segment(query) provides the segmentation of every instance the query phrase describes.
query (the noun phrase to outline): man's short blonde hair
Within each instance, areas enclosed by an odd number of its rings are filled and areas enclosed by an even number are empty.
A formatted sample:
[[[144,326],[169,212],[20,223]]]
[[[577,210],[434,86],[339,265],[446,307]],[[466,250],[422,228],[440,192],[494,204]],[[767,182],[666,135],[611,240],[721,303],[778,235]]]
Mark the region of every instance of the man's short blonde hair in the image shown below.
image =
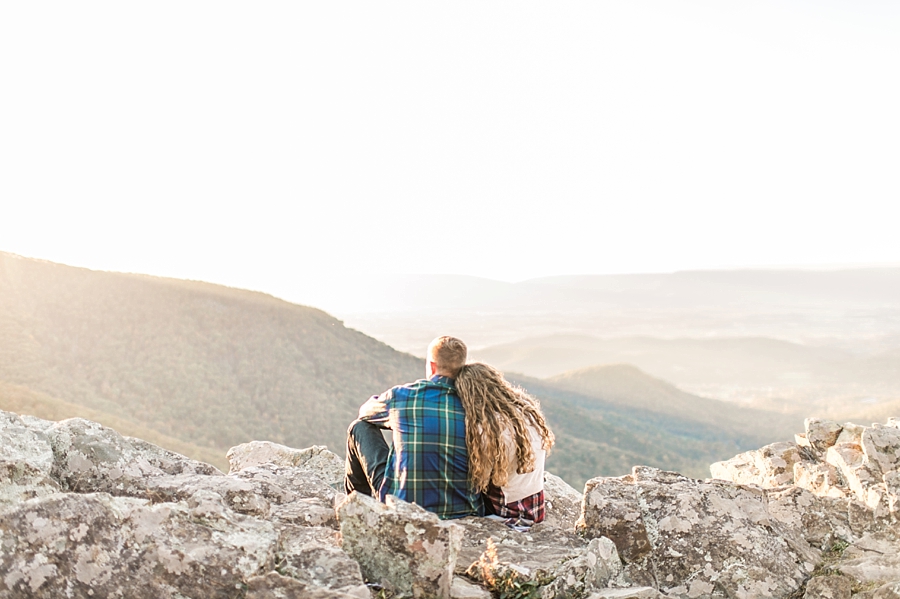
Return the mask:
[[[435,363],[438,370],[451,376],[455,377],[466,362],[467,354],[467,347],[461,340],[450,336],[442,336],[433,340],[429,346],[428,351],[428,360]]]

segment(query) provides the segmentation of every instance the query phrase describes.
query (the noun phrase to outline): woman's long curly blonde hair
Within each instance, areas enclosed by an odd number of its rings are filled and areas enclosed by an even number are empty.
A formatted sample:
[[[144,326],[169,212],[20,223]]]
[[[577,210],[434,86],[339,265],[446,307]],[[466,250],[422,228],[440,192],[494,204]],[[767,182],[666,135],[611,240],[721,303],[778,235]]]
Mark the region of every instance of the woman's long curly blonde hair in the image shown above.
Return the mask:
[[[490,483],[499,487],[508,483],[509,458],[503,438],[504,431],[512,432],[516,450],[517,473],[531,472],[534,467],[535,457],[528,430],[529,425],[534,427],[541,437],[543,449],[548,450],[554,445],[554,436],[548,427],[537,399],[506,381],[501,372],[485,363],[471,363],[462,367],[455,380],[456,389],[466,413],[466,439],[469,461],[469,480],[474,490],[484,492]]]

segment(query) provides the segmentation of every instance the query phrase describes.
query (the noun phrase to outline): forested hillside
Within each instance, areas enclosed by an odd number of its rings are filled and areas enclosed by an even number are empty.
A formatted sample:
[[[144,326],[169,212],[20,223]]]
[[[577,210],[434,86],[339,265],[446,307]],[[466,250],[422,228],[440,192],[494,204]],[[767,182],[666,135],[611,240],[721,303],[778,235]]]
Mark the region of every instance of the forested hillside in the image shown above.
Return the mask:
[[[349,328],[322,311],[289,303],[263,294],[201,283],[134,275],[98,272],[0,254],[0,380],[148,427],[163,434],[223,452],[232,446],[252,439],[268,439],[296,447],[325,443],[341,454],[346,428],[362,400],[395,384],[421,377],[422,362]]]

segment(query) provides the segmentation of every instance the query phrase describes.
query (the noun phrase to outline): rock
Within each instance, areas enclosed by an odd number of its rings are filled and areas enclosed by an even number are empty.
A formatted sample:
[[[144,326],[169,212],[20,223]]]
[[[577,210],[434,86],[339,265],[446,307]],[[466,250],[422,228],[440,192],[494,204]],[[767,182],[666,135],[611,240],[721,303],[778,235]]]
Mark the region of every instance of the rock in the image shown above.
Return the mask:
[[[816,418],[807,418],[804,423],[806,439],[815,451],[820,454],[824,454],[827,449],[836,443],[838,438],[844,428],[834,421]]]
[[[28,499],[50,495],[60,490],[59,484],[51,476],[54,459],[52,447],[48,438],[35,423],[26,422],[13,413],[0,411],[0,511],[13,507]]]
[[[451,595],[452,599],[491,599],[492,595],[486,590],[457,576],[453,578],[451,586]]]
[[[574,530],[575,524],[580,516],[583,495],[559,477],[545,471],[544,476],[544,490],[546,506],[546,515],[543,524],[568,530]]]
[[[739,454],[728,460],[714,463],[710,465],[710,471],[712,478],[721,480],[730,481],[739,484],[758,484],[762,478],[762,474],[756,463],[755,456],[753,450]]]
[[[370,593],[366,585],[358,562],[340,549],[338,536],[335,530],[319,527],[304,527],[292,525],[280,526],[280,536],[276,552],[276,562],[278,571],[311,587],[326,589],[341,593],[345,596],[360,599],[370,599]]]
[[[254,441],[230,448],[227,453],[230,467],[229,473],[236,473],[250,467],[270,465],[285,468],[301,468],[308,475],[314,475],[332,485],[343,485],[345,466],[343,460],[323,446],[314,446],[304,449],[296,449],[266,441]]]
[[[838,542],[850,543],[863,535],[865,531],[854,531],[849,518],[847,500],[818,496],[798,486],[767,491],[768,513],[780,522],[788,529],[794,531],[805,539],[812,546],[825,551]]]
[[[896,471],[900,462],[900,429],[877,424],[870,428],[865,428],[861,435],[861,446],[865,456],[866,465],[874,473],[883,475],[890,472]]]
[[[829,448],[826,453],[825,459],[827,463],[835,467],[844,482],[860,501],[866,502],[868,497],[868,488],[873,485],[882,482],[882,476],[869,469],[866,463],[865,455],[859,445],[848,443],[840,443]]]
[[[521,584],[534,588],[546,584],[548,580],[558,577],[567,564],[583,555],[588,546],[588,542],[571,531],[552,526],[546,522],[535,525],[529,532],[519,532],[498,521],[488,518],[468,517],[456,521],[464,530],[463,543],[457,561],[457,572],[466,574],[493,589],[490,579],[499,580],[512,578]]]
[[[155,501],[183,501],[200,491],[206,491],[218,494],[229,508],[237,512],[283,522],[312,526],[327,526],[337,529],[337,523],[334,506],[338,493],[324,482],[316,478],[304,479],[302,472],[292,469],[252,467],[233,474],[221,476],[185,475],[148,477],[144,482],[145,490],[137,495],[149,497]]]
[[[844,550],[837,566],[844,575],[849,576],[863,584],[877,583],[881,584],[891,581],[900,581],[900,542],[892,530],[888,529],[866,534]]]
[[[182,474],[223,475],[215,467],[182,456],[141,440],[121,436],[114,430],[81,418],[75,418],[56,423],[47,429],[54,455],[53,475],[60,483],[63,489],[81,493],[106,492],[116,495],[141,496],[147,489],[147,479],[151,477]]]
[[[850,423],[845,423],[840,434],[837,439],[832,445],[846,443],[854,445],[861,445],[862,441],[862,433],[866,427]]]
[[[0,573],[0,596],[24,596],[36,598],[79,597],[128,597],[138,599],[189,597],[234,597],[246,579],[273,566],[276,532],[270,523],[229,513],[209,519],[192,514],[189,508],[176,504],[151,505],[148,501],[100,494],[74,494],[68,493],[32,500],[0,516]]]
[[[17,415],[10,412],[0,411],[0,462],[10,462],[29,466],[31,470],[50,473],[54,463],[54,453],[49,439],[38,423],[33,422],[27,423]]]
[[[337,591],[316,587],[312,587],[300,581],[281,575],[276,572],[269,572],[267,575],[250,578],[247,582],[246,599],[360,599],[356,596]],[[372,596],[367,592],[367,599]]]
[[[625,576],[636,584],[648,586],[659,584],[659,590],[669,596],[694,597],[724,592],[727,596],[754,597],[788,596],[799,588],[819,560],[819,553],[810,547],[798,533],[769,514],[765,490],[715,480],[700,481],[646,467],[635,467],[630,477],[591,479],[586,485],[584,513],[576,528],[587,538],[606,536],[614,541],[625,564]]]
[[[767,488],[771,488],[794,484],[794,466],[802,458],[797,444],[789,442],[782,442],[768,445],[760,449],[740,454],[729,460],[712,464],[709,468],[713,478],[730,481],[740,484],[754,484]]]
[[[627,586],[624,576],[624,569],[614,544],[609,538],[602,537],[593,539],[580,555],[564,564],[554,572],[555,579],[542,590],[542,599],[564,598],[576,596],[581,597],[592,591],[613,586]]]
[[[617,478],[600,478],[592,479],[586,484],[584,506],[581,517],[576,524],[576,531],[588,538],[607,537],[615,543],[620,557],[625,563],[636,562],[651,554],[653,550],[643,518],[642,510],[637,501],[634,476],[629,475]]]
[[[457,523],[440,521],[437,516],[414,504],[407,503],[392,496],[383,504],[368,496],[352,493],[338,508],[343,550],[358,561],[366,578],[379,583],[401,597],[432,597],[449,598],[454,569],[462,541],[463,530]]]
[[[227,475],[237,479],[273,486],[291,493],[295,496],[310,499],[316,499],[322,504],[333,510],[339,497],[341,501],[345,496],[342,491],[338,491],[323,479],[309,473],[302,468],[290,468],[274,466],[259,466],[244,469],[236,473]]]
[[[652,587],[632,587],[628,588],[614,588],[604,589],[588,596],[588,599],[662,599],[664,596]]]
[[[817,495],[839,498],[847,497],[843,485],[843,480],[836,467],[831,464],[802,460],[794,464],[794,485],[806,489]]]
[[[900,599],[900,581],[887,583],[878,588],[873,594],[873,599]]]
[[[804,599],[850,599],[851,595],[852,583],[851,579],[844,576],[837,575],[833,576],[819,576],[811,578],[807,584]]]
[[[58,483],[47,473],[34,467],[26,462],[0,461],[0,512],[13,508],[29,499],[48,496],[61,490]]]

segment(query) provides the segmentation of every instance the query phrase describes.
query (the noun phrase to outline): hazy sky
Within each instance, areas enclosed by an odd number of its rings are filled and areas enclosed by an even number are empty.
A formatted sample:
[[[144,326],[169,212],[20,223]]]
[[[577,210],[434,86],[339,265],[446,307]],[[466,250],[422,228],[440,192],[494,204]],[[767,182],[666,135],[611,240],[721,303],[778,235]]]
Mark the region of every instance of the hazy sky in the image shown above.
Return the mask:
[[[749,265],[900,262],[900,9],[895,1],[531,2],[178,2],[4,2],[0,9],[0,250],[85,266],[215,281],[290,296],[304,277],[332,273],[460,273],[509,280],[556,274],[634,272]]]

